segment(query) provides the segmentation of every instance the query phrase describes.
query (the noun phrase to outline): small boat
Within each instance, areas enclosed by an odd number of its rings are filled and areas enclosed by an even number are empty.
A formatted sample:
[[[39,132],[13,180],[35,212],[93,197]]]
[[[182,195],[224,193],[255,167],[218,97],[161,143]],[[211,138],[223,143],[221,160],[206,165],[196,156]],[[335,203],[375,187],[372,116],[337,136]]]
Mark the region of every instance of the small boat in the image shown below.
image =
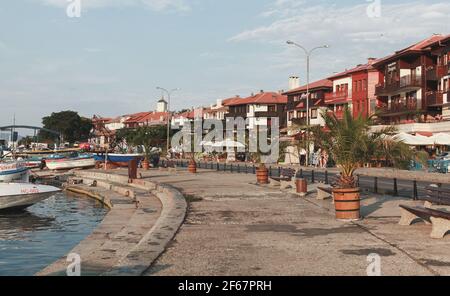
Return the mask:
[[[121,166],[128,166],[128,162],[134,159],[138,159],[138,161],[142,160],[144,155],[140,154],[121,154],[107,153],[109,154],[103,153],[98,153],[94,155],[94,157],[95,161],[104,162],[105,162],[106,158],[109,163],[113,163],[118,165]]]
[[[68,158],[59,158],[55,157],[46,159],[45,162],[48,169],[53,170],[68,170],[78,168],[86,168],[95,167],[95,160],[92,156],[88,155],[80,155],[80,156]]]
[[[9,162],[0,162],[0,182],[9,182],[21,180],[22,181],[27,181],[28,176],[29,172],[29,168],[26,166],[24,162],[18,161],[11,161]]]
[[[0,183],[0,210],[11,209],[19,209],[28,207],[36,203],[44,200],[48,198],[61,191],[61,189],[52,186],[42,185],[37,185],[29,183]]]

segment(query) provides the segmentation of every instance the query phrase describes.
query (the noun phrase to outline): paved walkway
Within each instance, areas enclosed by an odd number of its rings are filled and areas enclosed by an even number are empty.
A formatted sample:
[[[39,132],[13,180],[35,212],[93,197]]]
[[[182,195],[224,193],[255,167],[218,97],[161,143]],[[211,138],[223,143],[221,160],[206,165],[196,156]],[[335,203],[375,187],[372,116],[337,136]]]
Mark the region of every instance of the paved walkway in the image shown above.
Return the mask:
[[[442,240],[431,240],[429,236],[431,229],[428,225],[420,224],[409,227],[402,227],[397,224],[400,216],[398,204],[416,204],[412,201],[380,196],[365,196],[363,212],[367,219],[357,223],[344,223],[335,221],[333,207],[330,201],[316,201],[313,196],[306,199],[299,198],[288,190],[282,191],[278,188],[256,186],[254,175],[222,173],[200,170],[199,174],[193,175],[183,171],[172,173],[165,171],[152,171],[143,173],[144,177],[152,181],[170,184],[182,192],[190,202],[189,213],[179,232],[166,251],[148,270],[147,275],[320,275],[365,275],[368,264],[367,256],[372,253],[378,253],[382,259],[382,275],[450,275],[450,235]]]

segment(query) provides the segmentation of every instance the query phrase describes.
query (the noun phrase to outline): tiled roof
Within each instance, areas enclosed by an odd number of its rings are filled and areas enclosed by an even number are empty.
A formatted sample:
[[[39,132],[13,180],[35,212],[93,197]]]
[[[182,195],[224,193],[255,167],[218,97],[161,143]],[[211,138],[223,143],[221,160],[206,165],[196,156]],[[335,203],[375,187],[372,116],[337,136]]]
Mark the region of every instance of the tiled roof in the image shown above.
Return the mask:
[[[310,91],[314,91],[316,89],[328,88],[332,88],[333,86],[333,84],[331,80],[327,79],[321,79],[323,80],[316,81],[309,84],[309,89]],[[307,86],[305,85],[298,88],[293,89],[282,94],[284,95],[296,93],[301,92],[306,92]]]
[[[234,97],[226,99],[223,100],[222,103],[223,106],[228,106],[236,101],[241,99],[241,98],[237,96],[235,97]]]
[[[133,123],[137,123],[158,122],[163,122],[167,121],[168,116],[168,112],[142,112],[140,113],[132,114],[129,119],[124,122],[128,124]]]
[[[229,103],[227,103],[227,106],[248,105],[246,104],[287,104],[287,96],[274,92],[264,92],[245,98],[239,98]]]
[[[353,68],[342,72],[334,75],[328,78],[332,80],[338,78],[348,76],[354,73],[364,71],[372,70],[374,69],[373,64],[378,62],[380,60],[375,60],[374,62],[361,65],[359,65]]]
[[[433,36],[412,45],[404,49],[397,51],[393,54],[383,58],[374,63],[375,66],[379,66],[391,60],[406,54],[413,53],[418,53],[426,49],[432,45],[435,44],[440,41],[447,39],[450,35],[433,35]]]

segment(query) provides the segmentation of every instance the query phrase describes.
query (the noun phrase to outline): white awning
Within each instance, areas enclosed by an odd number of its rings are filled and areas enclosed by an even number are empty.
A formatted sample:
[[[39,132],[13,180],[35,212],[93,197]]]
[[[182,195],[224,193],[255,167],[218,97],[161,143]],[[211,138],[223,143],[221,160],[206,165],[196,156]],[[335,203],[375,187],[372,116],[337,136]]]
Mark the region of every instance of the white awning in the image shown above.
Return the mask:
[[[450,146],[450,134],[442,133],[438,133],[440,134],[435,134],[432,138],[435,144],[435,145]]]
[[[431,146],[435,144],[434,139],[419,135],[415,136],[405,133],[401,133],[393,137],[396,140],[401,141],[408,145],[413,146]]]

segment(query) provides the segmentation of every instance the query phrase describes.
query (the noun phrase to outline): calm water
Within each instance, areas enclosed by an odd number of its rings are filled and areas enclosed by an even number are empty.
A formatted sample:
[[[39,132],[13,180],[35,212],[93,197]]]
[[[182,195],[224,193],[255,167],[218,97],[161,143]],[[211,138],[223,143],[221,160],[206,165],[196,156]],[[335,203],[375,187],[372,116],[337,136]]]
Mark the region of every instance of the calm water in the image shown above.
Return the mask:
[[[107,213],[107,209],[103,207],[97,202],[91,199],[61,193],[23,211],[14,213],[0,213],[0,275],[32,275],[66,254],[95,229]]]

